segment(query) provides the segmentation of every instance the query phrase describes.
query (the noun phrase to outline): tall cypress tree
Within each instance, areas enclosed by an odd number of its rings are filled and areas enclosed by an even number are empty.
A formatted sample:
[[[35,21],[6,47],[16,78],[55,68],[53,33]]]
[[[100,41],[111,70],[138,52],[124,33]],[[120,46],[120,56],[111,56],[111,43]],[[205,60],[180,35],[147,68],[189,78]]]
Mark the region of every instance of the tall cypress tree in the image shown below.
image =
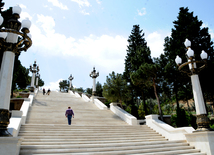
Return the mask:
[[[167,85],[173,89],[174,94],[176,98],[177,106],[177,110],[178,120],[180,120],[182,116],[179,116],[179,105],[178,100],[182,98],[179,98],[179,90],[185,89],[184,85],[186,88],[192,86],[188,83],[190,83],[190,78],[186,75],[179,72],[175,62],[176,55],[179,55],[182,59],[183,61],[187,61],[186,56],[185,58],[186,49],[184,45],[184,42],[187,37],[191,42],[191,47],[194,51],[195,52],[196,60],[200,60],[200,54],[202,50],[205,50],[208,54],[210,56],[210,60],[212,59],[213,61],[213,49],[212,45],[213,43],[210,38],[210,36],[208,32],[208,28],[202,28],[202,21],[198,20],[197,16],[193,16],[193,12],[189,12],[189,10],[190,9],[181,7],[180,10],[179,14],[176,21],[172,22],[174,23],[174,27],[172,30],[171,37],[165,37],[164,52],[165,50],[164,55],[160,56],[165,59],[161,62],[165,62],[164,69],[165,73],[164,77],[168,84]],[[183,125],[178,123],[177,126],[181,126]],[[179,122],[183,122],[181,121],[176,121]],[[189,98],[192,98],[192,94],[191,97]],[[192,89],[187,89],[190,90]]]
[[[133,105],[138,97],[140,97],[143,99],[145,107],[144,106],[146,115],[147,113],[145,102],[145,92],[142,86],[143,85],[134,85],[130,77],[132,73],[137,71],[141,65],[141,64],[146,63],[152,63],[152,60],[150,55],[151,53],[149,47],[147,47],[147,43],[144,37],[144,35],[143,30],[140,30],[140,26],[138,25],[134,25],[130,35],[128,39],[127,54],[126,58],[125,59],[125,70],[123,74],[124,79],[127,79],[125,80],[131,84],[129,85],[132,93],[132,105]]]

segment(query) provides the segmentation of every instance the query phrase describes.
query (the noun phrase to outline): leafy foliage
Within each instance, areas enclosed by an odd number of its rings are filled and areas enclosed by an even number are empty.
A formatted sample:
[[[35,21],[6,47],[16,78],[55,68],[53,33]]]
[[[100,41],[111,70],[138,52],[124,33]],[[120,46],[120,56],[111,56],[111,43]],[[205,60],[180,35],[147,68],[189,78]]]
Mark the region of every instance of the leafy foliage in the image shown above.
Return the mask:
[[[63,91],[67,91],[69,87],[69,81],[67,80],[63,80],[59,82],[59,85],[60,91],[65,90]]]
[[[96,84],[96,96],[103,97],[102,92],[103,92],[103,88],[101,84],[98,82]]]
[[[115,74],[115,72],[113,72],[106,77],[106,83],[104,83],[103,90],[103,95],[104,97],[112,102],[120,102],[122,108],[122,101],[127,101],[128,99],[128,91],[126,81],[123,79],[122,74]]]

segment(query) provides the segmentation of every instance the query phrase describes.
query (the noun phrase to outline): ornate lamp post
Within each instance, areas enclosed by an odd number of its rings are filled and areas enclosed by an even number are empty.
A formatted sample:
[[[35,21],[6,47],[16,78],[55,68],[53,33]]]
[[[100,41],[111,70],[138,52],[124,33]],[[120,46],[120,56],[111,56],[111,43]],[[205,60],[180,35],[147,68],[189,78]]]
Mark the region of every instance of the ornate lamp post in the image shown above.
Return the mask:
[[[36,63],[36,60],[35,60],[33,65],[30,65],[30,70],[32,73],[31,84],[30,91],[33,92],[34,92],[35,78],[36,73],[39,72],[39,67]]]
[[[95,96],[96,92],[96,79],[99,75],[99,72],[96,72],[95,67],[94,66],[93,69],[90,75],[88,76],[92,77],[93,81],[93,87],[92,92],[92,96]]]
[[[3,20],[5,24],[5,28],[1,28],[0,31],[0,47],[1,51],[4,51],[1,65],[0,76],[0,99],[1,97],[0,106],[0,136],[10,136],[10,135],[7,131],[7,127],[9,123],[9,114],[10,96],[11,88],[14,63],[15,54],[19,55],[22,50],[27,51],[27,50],[32,44],[31,38],[26,34],[29,33],[29,29],[31,25],[31,23],[28,19],[24,20],[23,20],[21,24],[18,20],[20,16],[19,15],[22,9],[18,6],[16,6],[12,8],[12,12],[13,14],[11,18],[7,21],[4,21],[4,20],[2,16],[0,14],[0,24],[1,26],[3,22]],[[21,33],[20,31],[21,28]]]
[[[40,76],[40,75],[37,71],[36,76],[36,88],[38,88],[38,83]]]
[[[70,82],[69,85],[69,92],[71,90],[72,84],[72,80],[75,78],[71,76],[73,75],[71,73],[69,78],[68,78]]]
[[[197,131],[205,131],[210,130],[209,125],[209,120],[207,116],[207,113],[204,101],[200,84],[198,75],[200,71],[206,67],[207,63],[206,61],[208,56],[206,52],[204,51],[202,51],[201,56],[200,54],[202,60],[198,61],[196,61],[194,55],[194,51],[189,47],[191,47],[191,43],[187,38],[185,42],[186,43],[184,43],[187,49],[186,58],[187,56],[188,61],[182,64],[181,65],[182,61],[181,59],[178,55],[175,60],[175,61],[179,67],[179,69],[180,71],[188,74],[191,78],[193,92],[196,110],[197,124],[198,126]],[[184,70],[184,68],[183,67],[187,65],[189,65],[189,70]],[[197,68],[196,65],[197,63],[201,63],[202,65],[201,67]]]

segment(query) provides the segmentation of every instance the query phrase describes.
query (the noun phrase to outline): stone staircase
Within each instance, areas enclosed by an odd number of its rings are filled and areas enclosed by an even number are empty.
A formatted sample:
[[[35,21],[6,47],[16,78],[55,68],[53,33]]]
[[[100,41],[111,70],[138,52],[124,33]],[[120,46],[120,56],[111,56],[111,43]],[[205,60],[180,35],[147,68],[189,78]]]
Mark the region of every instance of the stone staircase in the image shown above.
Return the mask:
[[[84,155],[88,154],[99,155],[133,154],[158,155],[173,155],[178,154],[205,155],[198,150],[191,146],[190,147],[186,141],[179,140],[175,141],[168,141],[163,137],[145,125],[131,126],[127,124],[109,110],[100,110],[92,102],[84,102],[82,99],[66,93],[51,92],[50,96],[43,95],[39,91],[39,93],[34,101],[33,105],[30,109],[25,126],[23,124],[18,135],[24,138],[21,146],[20,155],[59,155],[63,154],[76,155]],[[72,125],[68,127],[66,118],[64,115],[68,105],[74,110],[75,117],[72,121]]]

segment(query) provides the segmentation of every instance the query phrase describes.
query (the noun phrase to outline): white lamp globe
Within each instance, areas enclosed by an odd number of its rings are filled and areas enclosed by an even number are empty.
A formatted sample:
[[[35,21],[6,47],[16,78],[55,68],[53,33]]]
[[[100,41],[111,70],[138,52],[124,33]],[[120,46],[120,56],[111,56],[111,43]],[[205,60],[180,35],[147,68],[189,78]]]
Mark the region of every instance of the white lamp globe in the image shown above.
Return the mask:
[[[208,55],[203,49],[201,55],[200,53],[201,59],[205,60],[203,59],[207,59]]]
[[[0,32],[0,38],[6,39],[4,38],[6,38],[8,33],[6,32]]]
[[[4,20],[4,19],[0,14],[0,25],[2,25]]]
[[[182,63],[182,59],[177,55],[175,61],[177,65],[181,64]]]
[[[29,18],[27,18],[23,20],[22,23],[22,28],[26,28],[29,29],[31,25],[31,20],[30,22]]]
[[[17,5],[12,8],[12,12],[13,14],[17,14],[20,15],[21,11],[21,7],[18,5]]]
[[[190,59],[190,57],[194,57],[194,52],[190,47],[187,52],[187,55]]]
[[[187,38],[184,43],[186,47],[186,48],[191,47],[191,43]]]

